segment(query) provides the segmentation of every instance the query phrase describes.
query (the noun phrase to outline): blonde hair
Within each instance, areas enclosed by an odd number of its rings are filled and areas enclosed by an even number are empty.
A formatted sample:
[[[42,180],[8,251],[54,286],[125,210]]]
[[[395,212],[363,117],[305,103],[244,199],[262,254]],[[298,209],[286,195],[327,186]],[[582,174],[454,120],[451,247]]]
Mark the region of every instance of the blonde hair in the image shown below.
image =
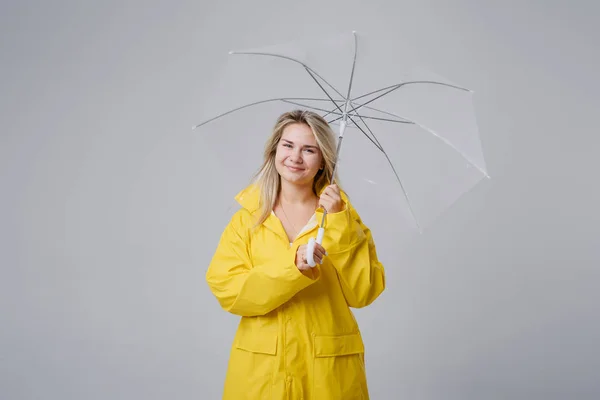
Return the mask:
[[[285,128],[292,124],[299,123],[306,124],[312,131],[322,155],[323,163],[323,169],[318,171],[313,182],[313,192],[318,195],[323,188],[330,184],[333,172],[336,155],[336,139],[333,131],[325,119],[318,114],[307,110],[294,110],[282,114],[278,118],[270,136],[265,144],[263,156],[263,164],[253,179],[260,192],[260,206],[261,210],[256,223],[257,226],[263,223],[270,215],[275,205],[281,186],[281,179],[275,165],[276,150]],[[339,184],[337,173],[334,182]]]

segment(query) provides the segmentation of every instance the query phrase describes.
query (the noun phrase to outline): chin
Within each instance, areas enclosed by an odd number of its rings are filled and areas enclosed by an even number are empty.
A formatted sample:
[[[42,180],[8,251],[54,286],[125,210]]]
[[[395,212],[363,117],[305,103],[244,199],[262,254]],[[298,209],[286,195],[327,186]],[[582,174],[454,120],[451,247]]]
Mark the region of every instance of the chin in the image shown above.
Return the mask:
[[[311,184],[313,180],[305,176],[296,176],[291,174],[287,174],[283,173],[285,174],[280,174],[281,179],[282,179],[290,183],[297,185],[304,185]]]

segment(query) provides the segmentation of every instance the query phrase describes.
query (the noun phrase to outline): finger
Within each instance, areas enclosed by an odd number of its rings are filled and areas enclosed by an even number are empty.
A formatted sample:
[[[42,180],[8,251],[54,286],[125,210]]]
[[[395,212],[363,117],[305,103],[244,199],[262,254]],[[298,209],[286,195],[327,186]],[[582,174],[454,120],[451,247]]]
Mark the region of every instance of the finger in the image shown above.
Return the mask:
[[[332,201],[328,199],[324,199],[318,203],[320,204],[320,205],[326,208],[329,208],[332,203]]]
[[[315,249],[319,251],[321,255],[327,255],[327,252],[325,248],[321,245],[317,243],[315,243]]]
[[[325,251],[323,247],[317,243],[315,243],[315,251],[314,249],[315,254],[317,254],[321,255],[325,254]]]
[[[320,205],[326,206],[330,205],[333,201],[333,199],[327,194],[322,194],[319,200]]]
[[[321,264],[323,256],[320,252],[316,251],[315,251],[313,255],[313,258],[316,263]]]
[[[329,201],[336,202],[340,200],[341,200],[341,195],[340,197],[339,193],[333,192],[329,192],[325,193],[322,193],[326,196],[324,197],[331,200]]]
[[[323,254],[318,254],[314,256],[315,261],[319,264],[322,264],[324,256]]]
[[[323,190],[322,194],[325,194],[330,196],[335,195],[336,191],[335,190],[332,186],[328,186]]]

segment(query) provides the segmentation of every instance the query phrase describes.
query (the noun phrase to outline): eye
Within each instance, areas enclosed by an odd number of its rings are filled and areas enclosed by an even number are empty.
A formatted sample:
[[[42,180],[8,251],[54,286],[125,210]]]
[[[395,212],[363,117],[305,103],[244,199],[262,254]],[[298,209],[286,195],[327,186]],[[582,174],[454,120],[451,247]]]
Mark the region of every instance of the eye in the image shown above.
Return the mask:
[[[283,146],[286,147],[291,148],[292,146],[288,143],[284,143]]]
[[[314,154],[315,152],[313,149],[309,148],[304,150],[311,154]]]

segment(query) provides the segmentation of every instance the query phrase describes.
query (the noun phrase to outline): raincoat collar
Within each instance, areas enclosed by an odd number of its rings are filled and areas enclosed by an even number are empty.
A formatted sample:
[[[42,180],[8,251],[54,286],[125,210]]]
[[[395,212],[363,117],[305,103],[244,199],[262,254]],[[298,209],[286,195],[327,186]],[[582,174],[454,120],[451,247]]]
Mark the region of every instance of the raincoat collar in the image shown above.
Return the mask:
[[[239,192],[235,197],[237,202],[252,215],[256,215],[260,213],[260,188],[254,183],[249,185]],[[288,241],[287,235],[284,230],[280,220],[272,213],[263,223],[263,225],[284,238],[284,240]],[[321,221],[323,216],[324,211],[322,207],[318,207],[315,212],[316,221]],[[341,189],[340,193],[343,201],[348,205],[348,198],[345,192]],[[298,235],[299,238],[313,231],[319,225],[317,224],[313,229],[309,229]],[[325,188],[325,186],[318,191],[319,196]]]
[[[256,184],[250,184],[236,195],[235,198],[238,203],[252,214],[259,211],[260,207],[260,190]],[[345,192],[341,189],[340,193],[343,201],[347,204],[348,202],[348,198]],[[317,194],[320,196],[323,191],[326,188],[324,187],[319,190]],[[318,208],[317,211],[323,212],[323,208]]]

